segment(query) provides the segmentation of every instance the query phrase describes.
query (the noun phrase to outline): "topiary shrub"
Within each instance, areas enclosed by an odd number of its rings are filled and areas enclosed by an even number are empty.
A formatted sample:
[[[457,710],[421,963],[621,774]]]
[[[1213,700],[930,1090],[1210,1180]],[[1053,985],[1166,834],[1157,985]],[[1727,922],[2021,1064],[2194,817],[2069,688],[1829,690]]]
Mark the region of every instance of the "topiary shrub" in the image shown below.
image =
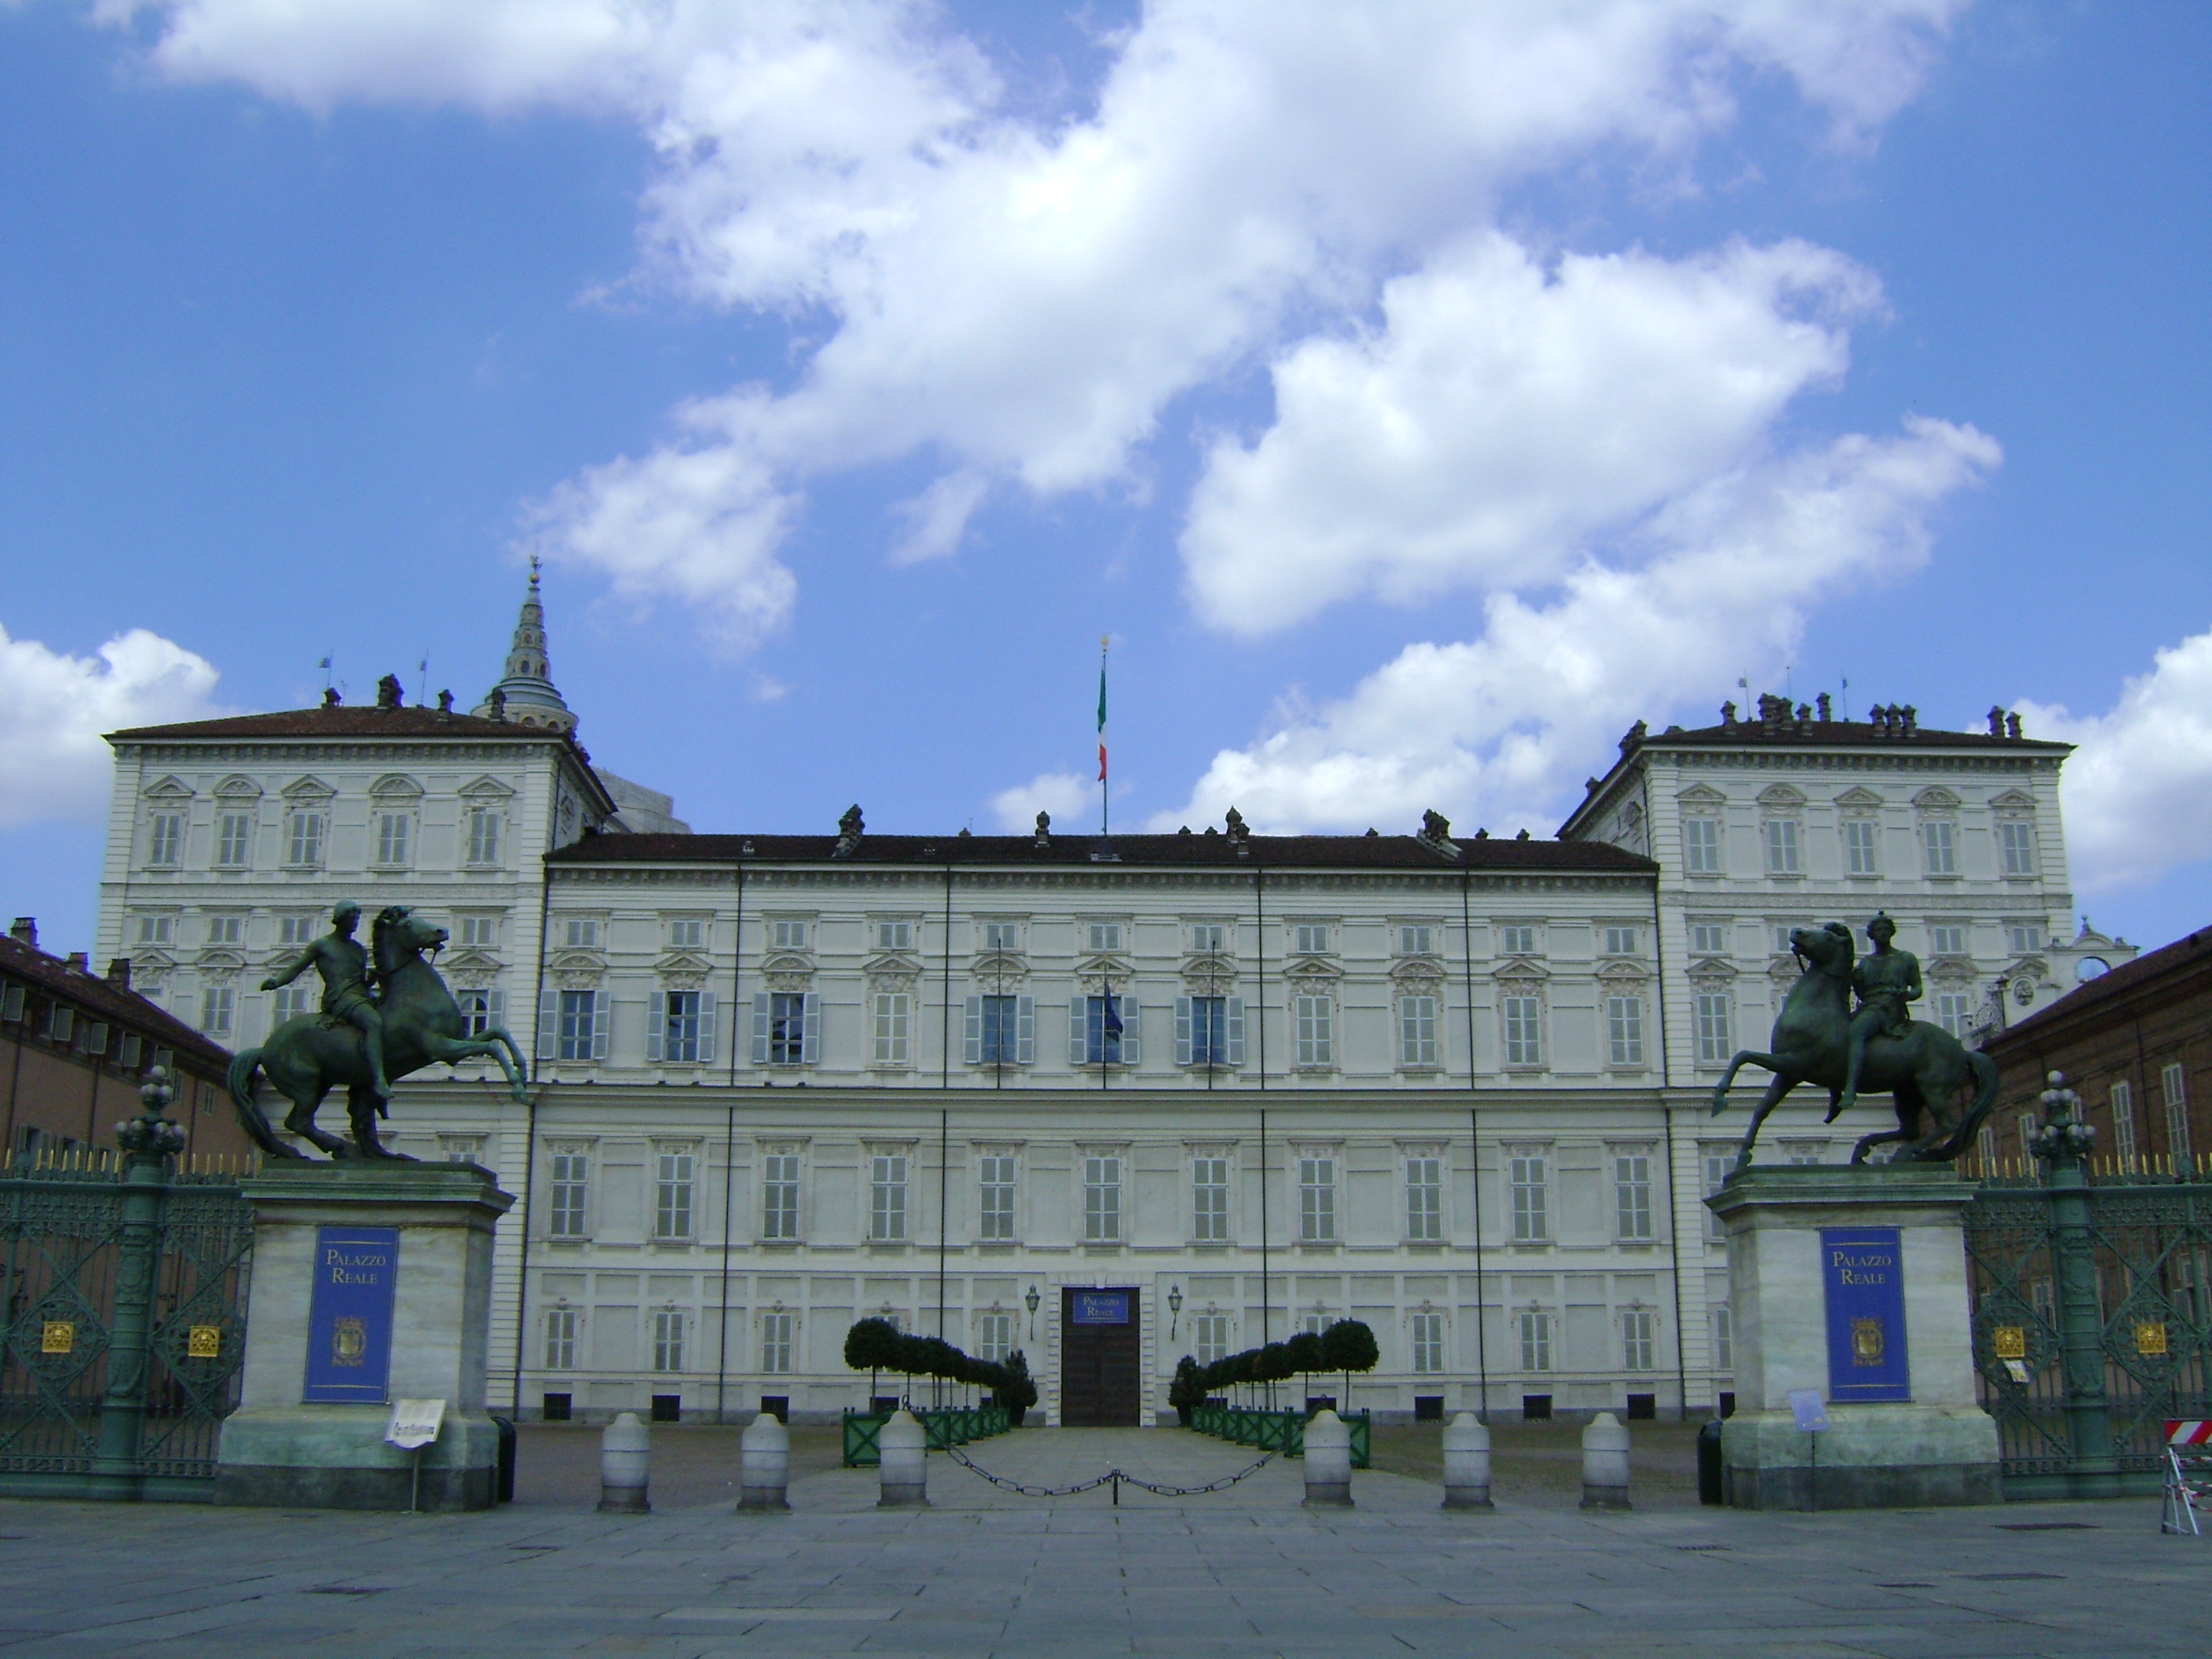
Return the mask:
[[[1168,1403],[1176,1411],[1181,1426],[1190,1426],[1194,1410],[1204,1402],[1208,1391],[1200,1370],[1192,1356],[1187,1355],[1178,1359],[1168,1393]]]
[[[1320,1340],[1328,1369],[1341,1371],[1345,1377],[1344,1401],[1348,1408],[1350,1374],[1371,1370],[1380,1360],[1379,1346],[1370,1328],[1359,1320],[1342,1320],[1332,1325]]]
[[[1036,1405],[1038,1396],[1036,1387],[1030,1373],[1024,1353],[1018,1348],[1010,1354],[1004,1368],[1007,1376],[999,1393],[1000,1401],[1008,1408],[1010,1424],[1016,1428],[1022,1425],[1027,1410]]]

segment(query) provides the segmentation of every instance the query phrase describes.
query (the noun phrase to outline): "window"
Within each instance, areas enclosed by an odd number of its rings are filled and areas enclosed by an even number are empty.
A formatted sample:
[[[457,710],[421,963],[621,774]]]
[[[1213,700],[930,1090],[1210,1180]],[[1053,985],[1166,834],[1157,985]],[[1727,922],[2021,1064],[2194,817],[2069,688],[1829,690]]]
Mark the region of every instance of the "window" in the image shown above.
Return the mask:
[[[1693,1005],[1698,1063],[1703,1066],[1726,1066],[1734,1054],[1730,996],[1726,991],[1701,991],[1694,994]]]
[[[871,1158],[870,1239],[878,1242],[902,1242],[907,1238],[908,1157],[900,1152],[878,1152]]]
[[[26,987],[21,984],[9,984],[0,990],[0,1018],[10,1024],[20,1023],[25,1018]]]
[[[1826,1142],[1797,1142],[1786,1144],[1786,1163],[1799,1166],[1817,1166],[1822,1163]]]
[[[658,1054],[652,1052],[656,1045],[649,1043],[647,1059],[678,1064],[695,1064],[711,1061],[713,1055],[713,1000],[710,994],[696,990],[671,990],[661,994],[659,1003]]]
[[[605,1010],[601,994],[594,990],[565,990],[551,994],[556,997],[556,1058],[566,1060],[588,1060],[605,1057]]]
[[[1426,925],[1401,925],[1398,930],[1400,954],[1407,956],[1428,956],[1435,953],[1435,928]]]
[[[2137,1125],[2133,1108],[2131,1083],[2116,1080],[2110,1086],[2109,1104],[2114,1125],[2114,1150],[2124,1167],[2132,1164],[2138,1156]]]
[[[1790,955],[1795,949],[1792,936],[1796,924],[1784,922],[1771,925],[1772,950],[1776,955]]]
[[[1406,1159],[1407,1238],[1411,1242],[1440,1242],[1442,1238],[1442,1160],[1433,1156],[1415,1156]]]
[[[1399,1000],[1400,1063],[1407,1067],[1435,1067],[1437,1064],[1437,1023],[1438,998],[1430,994],[1403,996]]]
[[[687,1240],[692,1236],[695,1158],[689,1147],[658,1148],[653,1237],[661,1241]]]
[[[1117,1243],[1121,1237],[1121,1158],[1116,1154],[1088,1155],[1084,1158],[1085,1237],[1087,1243]]]
[[[1141,1054],[1138,1029],[1139,1006],[1134,999],[1117,994],[1078,996],[1071,1001],[1071,1062],[1078,1065],[1137,1064]]]
[[[316,1012],[318,1000],[314,988],[295,983],[277,989],[274,994],[271,1014],[271,1030],[291,1019]],[[489,994],[483,992],[462,992],[456,994],[463,1009],[465,1024],[468,1015],[469,1000],[471,996],[482,998]],[[481,1035],[478,1030],[465,1029],[465,1035]]]
[[[1444,1369],[1443,1315],[1430,1311],[1413,1314],[1410,1323],[1412,1370],[1419,1375],[1439,1375]]]
[[[1013,1155],[1002,1153],[982,1155],[979,1159],[979,1236],[984,1242],[1011,1242],[1016,1238],[1017,1160]]]
[[[48,1008],[44,1033],[49,1040],[58,1043],[68,1044],[72,1039],[76,1025],[76,1013],[74,1009],[64,1006],[52,1006]]]
[[[218,817],[216,827],[216,866],[223,868],[245,868],[250,862],[252,817],[244,813],[225,813]]]
[[[1935,1022],[1953,1036],[1963,1040],[1969,1035],[1973,1009],[1972,996],[1958,992],[1939,992],[1931,1000]]]
[[[386,866],[404,866],[409,862],[411,838],[412,814],[404,811],[386,811],[378,813],[376,823],[377,842],[376,864]]]
[[[1704,1176],[1704,1197],[1711,1198],[1720,1191],[1735,1168],[1735,1152],[1706,1150],[1702,1156]],[[1726,1225],[1720,1217],[1708,1210],[1707,1235],[1711,1241],[1721,1242],[1726,1239]]]
[[[799,1237],[800,1157],[798,1153],[768,1153],[762,1160],[763,1210],[762,1236],[765,1241],[795,1242]]]
[[[1926,874],[1932,877],[1949,877],[1956,874],[1954,825],[1948,819],[1936,818],[1925,821],[1921,827]]]
[[[147,915],[139,918],[137,939],[140,945],[167,945],[173,942],[173,918],[164,915]],[[294,942],[288,939],[285,942]]]
[[[903,992],[877,992],[872,997],[872,1057],[877,1065],[903,1066],[910,1062],[911,995]]]
[[[814,993],[761,992],[755,994],[754,1063],[761,1065],[789,1066],[812,1064],[816,1061],[819,1028],[818,996]]]
[[[1295,1030],[1295,1063],[1301,1066],[1322,1066],[1334,1064],[1333,997],[1325,994],[1301,994],[1291,998]]]
[[[1610,1064],[1618,1066],[1641,1066],[1644,1062],[1643,1028],[1643,999],[1638,995],[1615,995],[1605,1000]]]
[[[1226,926],[1219,923],[1198,923],[1191,925],[1190,934],[1192,952],[1200,955],[1220,955],[1227,952]]]
[[[1005,1311],[988,1311],[976,1315],[974,1352],[976,1358],[988,1363],[1003,1363],[1013,1349],[1015,1325],[1014,1315]]]
[[[1328,953],[1330,928],[1326,923],[1297,923],[1293,927],[1293,951],[1297,954],[1314,955]]]
[[[1602,929],[1603,951],[1605,954],[1617,956],[1632,956],[1638,953],[1639,930],[1633,927],[1607,926]]]
[[[2166,1120],[2168,1149],[2176,1161],[2176,1174],[2185,1176],[2191,1173],[2191,1142],[2188,1119],[2185,1068],[2181,1063],[2169,1063],[2161,1071],[2161,1086]]]
[[[1698,922],[1691,924],[1691,951],[1700,954],[1717,955],[1726,954],[1729,949],[1726,924],[1717,922]]]
[[[2036,953],[2040,950],[2043,931],[2042,923],[2009,923],[2006,925],[2007,950],[2011,956],[2018,957]]]
[[[1722,873],[1720,825],[1718,818],[1694,816],[1682,821],[1685,873],[1693,876],[1717,876]]]
[[[1929,931],[1932,954],[1962,956],[1966,954],[1966,930],[1963,926],[1956,924],[1931,924]]]
[[[1226,1357],[1231,1351],[1231,1317],[1218,1312],[1197,1315],[1194,1321],[1194,1358],[1201,1366],[1213,1364]]]
[[[2000,855],[2002,872],[2005,877],[2032,877],[2035,872],[2033,826],[2029,822],[2008,818],[1998,823]]]
[[[1089,950],[1094,952],[1119,951],[1121,948],[1121,928],[1120,923],[1093,921],[1088,925]]]
[[[246,918],[240,915],[216,915],[207,918],[207,943],[211,945],[240,945],[244,943]]]
[[[1029,1064],[1034,1061],[1035,1030],[1034,999],[1006,995],[984,995],[968,999],[967,1058],[970,1064],[987,1066]]]
[[[675,918],[668,923],[668,946],[675,950],[694,950],[705,948],[706,941],[706,923],[703,918]]]
[[[550,1158],[549,1236],[555,1238],[582,1238],[587,1236],[588,1153],[581,1150],[554,1151]]]
[[[1499,926],[1498,931],[1498,949],[1502,955],[1534,955],[1536,951],[1536,930],[1533,925],[1510,924]]]
[[[1622,1314],[1623,1355],[1624,1369],[1632,1372],[1648,1372],[1656,1370],[1656,1313],[1651,1309],[1631,1308]]]
[[[1875,820],[1865,818],[1850,818],[1844,821],[1843,827],[1846,874],[1856,877],[1872,877],[1879,874],[1878,849],[1878,824]]]
[[[908,921],[879,921],[875,925],[876,946],[878,951],[907,951],[913,948],[913,923]]]
[[[1616,1236],[1623,1243],[1650,1243],[1655,1238],[1652,1202],[1651,1160],[1648,1152],[1617,1152],[1613,1159],[1616,1203]]]
[[[2033,1142],[2038,1132],[2038,1120],[2033,1112],[2023,1112],[2017,1115],[2016,1127],[2020,1146],[2020,1157],[2028,1168],[2033,1169]]]
[[[1552,1322],[1549,1313],[1541,1310],[1530,1309],[1520,1311],[1517,1319],[1522,1370],[1525,1372],[1549,1372],[1552,1369]]]
[[[773,947],[779,950],[804,951],[808,948],[809,925],[805,921],[777,920],[771,925]]]
[[[464,915],[457,918],[459,945],[465,947],[495,948],[497,941],[496,918],[486,915]]]
[[[1547,1154],[1538,1151],[1525,1151],[1510,1153],[1508,1164],[1512,1237],[1516,1243],[1540,1243],[1548,1241]]]
[[[1177,998],[1176,1060],[1178,1065],[1241,1066],[1244,1061],[1243,1004],[1242,999],[1218,997]]]
[[[1711,1308],[1712,1356],[1714,1369],[1723,1372],[1733,1371],[1733,1326],[1732,1308],[1725,1302]]]
[[[1534,995],[1507,995],[1500,1000],[1504,1036],[1504,1057],[1507,1066],[1535,1066],[1542,1064],[1541,1041],[1541,1000]]]
[[[185,819],[182,813],[162,812],[154,814],[150,821],[148,863],[155,866],[174,866],[181,862]]]
[[[686,1315],[680,1310],[663,1309],[653,1312],[653,1370],[665,1374],[681,1372],[684,1369]]]
[[[229,987],[211,987],[204,989],[200,1024],[202,1031],[211,1036],[228,1036],[232,1031],[234,1007],[234,991]]]
[[[1018,951],[1020,948],[1020,923],[1009,921],[991,921],[983,923],[983,949],[994,951]]]
[[[1796,875],[1801,873],[1799,823],[1794,817],[1774,817],[1765,820],[1762,830],[1766,872],[1771,875]]]
[[[480,806],[470,808],[467,816],[467,863],[471,866],[496,866],[500,860],[501,842],[501,812],[495,808]]]
[[[762,1315],[761,1350],[761,1371],[773,1375],[789,1374],[793,1369],[796,1314],[777,1310]]]
[[[1298,1162],[1301,1243],[1334,1243],[1337,1238],[1335,1199],[1335,1164],[1333,1158],[1325,1156],[1302,1157]]]
[[[571,1308],[557,1307],[546,1312],[544,1368],[556,1372],[576,1369],[579,1327],[579,1310]]]
[[[1201,1157],[1193,1159],[1194,1237],[1196,1242],[1218,1243],[1229,1241],[1229,1159],[1220,1157]]]
[[[327,826],[327,816],[320,811],[298,810],[290,815],[288,828],[286,863],[294,867],[318,867],[322,863]]]
[[[563,934],[565,948],[574,950],[597,950],[600,944],[600,924],[598,919],[577,916],[566,918]]]

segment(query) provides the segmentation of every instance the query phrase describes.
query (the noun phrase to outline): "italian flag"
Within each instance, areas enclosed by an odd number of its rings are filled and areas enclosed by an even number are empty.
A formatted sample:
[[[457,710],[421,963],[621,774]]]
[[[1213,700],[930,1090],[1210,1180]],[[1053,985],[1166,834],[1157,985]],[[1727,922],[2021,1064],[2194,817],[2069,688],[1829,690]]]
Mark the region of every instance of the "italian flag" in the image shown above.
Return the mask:
[[[1098,768],[1097,781],[1104,782],[1108,775],[1106,640],[1102,637],[1102,663],[1097,720],[1098,750]]]

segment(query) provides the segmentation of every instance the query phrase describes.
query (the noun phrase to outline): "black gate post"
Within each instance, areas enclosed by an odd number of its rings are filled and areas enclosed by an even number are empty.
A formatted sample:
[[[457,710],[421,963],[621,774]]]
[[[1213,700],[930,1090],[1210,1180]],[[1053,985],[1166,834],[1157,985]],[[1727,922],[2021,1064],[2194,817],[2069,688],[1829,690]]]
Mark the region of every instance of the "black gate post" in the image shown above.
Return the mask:
[[[2068,1491],[2075,1498],[2117,1497],[2122,1493],[2106,1383],[2105,1322],[2094,1239],[2092,1195],[2083,1162],[2094,1146],[2094,1127],[2075,1116],[2081,1100],[2056,1070],[2041,1097],[2046,1114],[2045,1124],[2031,1142],[2031,1152],[2045,1164],[2045,1197],[2050,1208],[2058,1331],[2064,1382],[2069,1457]]]
[[[128,1158],[123,1186],[115,1291],[106,1360],[107,1369],[96,1443],[85,1496],[95,1499],[127,1502],[142,1496],[140,1462],[162,1201],[166,1194],[168,1158],[186,1145],[186,1132],[161,1115],[174,1096],[161,1069],[155,1068],[142,1089],[143,1115],[118,1127],[118,1139]]]

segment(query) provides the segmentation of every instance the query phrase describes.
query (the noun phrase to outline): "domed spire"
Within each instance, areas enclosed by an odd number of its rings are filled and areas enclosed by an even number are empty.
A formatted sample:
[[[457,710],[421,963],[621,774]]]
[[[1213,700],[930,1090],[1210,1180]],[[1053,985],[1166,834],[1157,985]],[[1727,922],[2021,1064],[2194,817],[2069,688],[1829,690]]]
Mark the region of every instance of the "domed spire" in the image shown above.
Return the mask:
[[[503,677],[473,712],[479,716],[572,732],[578,722],[550,678],[540,584],[540,562],[533,556],[527,591],[520,612]]]

